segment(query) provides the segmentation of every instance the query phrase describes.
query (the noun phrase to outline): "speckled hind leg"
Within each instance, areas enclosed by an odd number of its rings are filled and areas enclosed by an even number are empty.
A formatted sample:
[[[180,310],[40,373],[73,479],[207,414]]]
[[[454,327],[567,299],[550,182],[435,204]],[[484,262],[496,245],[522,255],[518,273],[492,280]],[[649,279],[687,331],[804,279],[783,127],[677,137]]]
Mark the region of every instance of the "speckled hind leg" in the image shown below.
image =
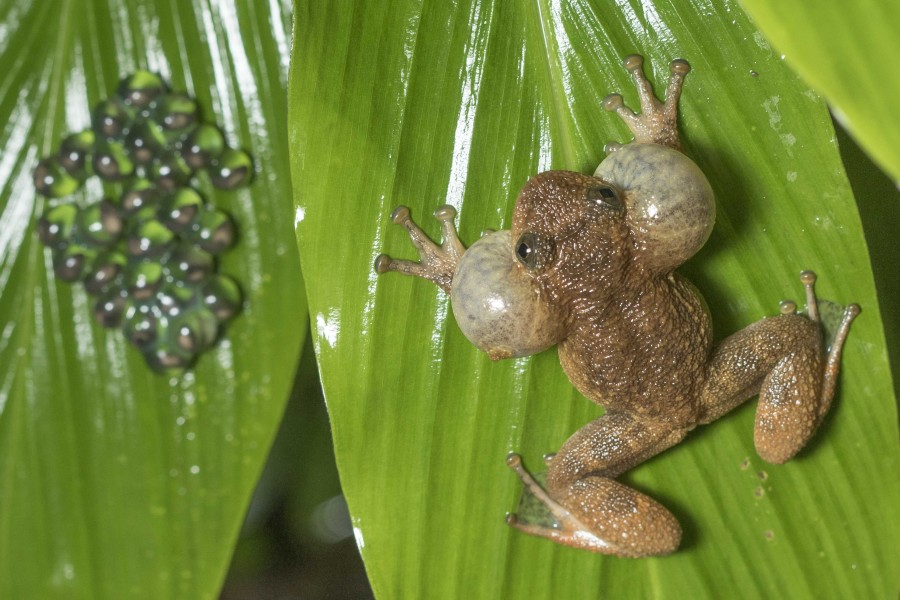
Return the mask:
[[[816,297],[814,292],[815,274],[808,270],[800,275],[806,289],[808,318],[794,313],[796,306],[793,302],[782,302],[781,316],[764,319],[727,338],[715,350],[709,364],[707,379],[701,394],[702,424],[713,421],[755,394],[759,394],[753,440],[759,455],[768,462],[783,463],[795,455],[814,434],[831,405],[834,394],[842,347],[853,319],[859,312],[858,305],[851,305],[846,309],[834,343],[828,355],[823,351]]]
[[[842,349],[850,330],[851,324],[861,311],[860,306],[854,303],[847,306],[844,311],[826,358],[818,415],[819,421],[826,414],[829,409],[835,393],[836,383],[840,368]],[[814,288],[817,277],[813,271],[803,271],[801,275],[801,281],[804,285],[806,294],[807,315],[811,321],[819,322],[818,302]],[[793,302],[782,302],[782,314],[789,314],[794,312],[795,306]]]
[[[778,362],[762,383],[754,430],[754,441],[758,454],[766,461],[777,464],[784,463],[795,455],[808,441],[818,428],[831,406],[834,397],[842,349],[853,320],[859,313],[859,306],[853,303],[845,309],[832,346],[826,356],[821,347],[821,332],[818,327],[819,318],[818,303],[814,289],[816,275],[811,270],[801,273],[801,280],[805,286],[807,299],[807,311],[810,321],[816,323],[817,344],[814,348],[809,346],[797,348]],[[783,302],[782,313],[788,313]]]
[[[666,91],[665,101],[661,102],[654,94],[650,83],[643,73],[643,58],[638,55],[630,55],[624,59],[623,65],[631,74],[638,92],[641,113],[637,114],[625,105],[622,96],[616,93],[608,95],[603,101],[602,105],[606,110],[616,112],[634,134],[634,143],[654,143],[680,149],[680,143],[677,126],[677,107],[685,77],[691,69],[687,61],[680,59],[673,60],[670,64],[670,76]],[[605,146],[605,150],[608,154],[618,149],[622,145],[612,142]]]
[[[440,246],[434,243],[411,218],[409,207],[400,205],[391,214],[392,221],[405,227],[412,243],[419,253],[421,262],[394,259],[385,254],[378,255],[375,262],[375,270],[380,274],[393,271],[430,280],[449,293],[451,288],[452,279],[460,259],[466,248],[459,239],[453,221],[457,212],[452,206],[446,205],[439,207],[433,215],[442,225],[443,242]]]
[[[518,455],[512,453],[507,461],[530,491],[547,507],[557,522],[554,527],[521,522],[515,514],[508,515],[508,524],[526,533],[550,539],[558,543],[605,554],[632,557],[668,554],[678,547],[681,534],[680,526],[672,514],[653,499],[613,479],[617,475],[680,441],[687,433],[683,430],[672,430],[647,424],[623,413],[608,413],[577,431],[555,455],[546,460],[549,466],[546,492],[525,470]]]

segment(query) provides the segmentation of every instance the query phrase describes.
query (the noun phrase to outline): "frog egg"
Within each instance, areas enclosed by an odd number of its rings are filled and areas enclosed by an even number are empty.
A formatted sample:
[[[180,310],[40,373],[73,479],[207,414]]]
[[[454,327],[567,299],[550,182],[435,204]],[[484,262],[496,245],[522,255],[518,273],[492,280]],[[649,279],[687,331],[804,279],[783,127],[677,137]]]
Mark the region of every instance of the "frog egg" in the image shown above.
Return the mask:
[[[127,271],[126,276],[126,285],[129,297],[139,301],[145,301],[154,296],[161,286],[164,280],[163,273],[163,268],[159,262],[143,262],[132,265]]]
[[[641,264],[652,270],[662,272],[674,269],[696,253],[708,239],[715,220],[715,205],[712,189],[706,177],[695,163],[682,153],[669,147],[653,144],[634,143],[622,146],[599,164],[594,176],[614,185],[623,193],[627,220],[634,239],[636,254]]]
[[[115,287],[121,273],[125,270],[127,263],[127,258],[120,252],[114,250],[100,254],[94,263],[91,271],[84,280],[85,289],[92,295],[96,295],[101,294]]]
[[[133,116],[126,108],[122,102],[115,98],[109,98],[96,106],[92,114],[92,127],[97,136],[111,140],[122,138],[127,132],[132,120]]]
[[[158,75],[144,70],[139,70],[121,80],[116,92],[126,105],[139,109],[147,109],[153,100],[157,98],[165,92],[165,84]]]
[[[93,152],[95,140],[95,136],[93,130],[84,130],[84,131],[67,136],[61,144],[57,155],[60,166],[70,175],[81,181],[83,181],[88,175],[86,167],[88,158]]]
[[[470,341],[488,354],[494,360],[535,354],[559,342],[564,336],[563,319],[559,311],[541,297],[539,289],[523,267],[514,259],[509,230],[487,233],[462,255],[452,282],[451,303],[459,327]]]
[[[236,230],[233,222],[226,212],[215,209],[202,212],[199,216],[196,230],[193,234],[197,244],[203,249],[213,254],[220,254],[234,244],[236,237]]]
[[[221,132],[217,127],[207,124],[200,124],[187,138],[182,145],[181,156],[190,167],[196,170],[204,168],[209,165],[211,160],[217,158],[223,153],[225,146],[224,138]]]
[[[199,213],[204,207],[202,198],[197,191],[189,187],[182,187],[168,197],[160,214],[161,218],[168,228],[175,232],[184,232],[190,229]]]
[[[159,157],[154,162],[151,171],[151,176],[160,189],[172,192],[187,184],[193,174],[193,172],[181,157],[174,153],[169,153]]]
[[[122,326],[124,335],[129,341],[142,350],[150,347],[158,339],[158,319],[153,313],[149,305],[134,302],[129,300],[126,304],[124,321]]]
[[[156,303],[163,314],[169,317],[174,317],[182,313],[190,307],[195,301],[197,294],[195,288],[188,286],[181,286],[170,282],[165,284],[157,294]]]
[[[180,370],[186,368],[195,356],[188,354],[179,352],[174,348],[160,346],[145,352],[144,357],[149,367],[158,373],[163,373],[167,371]]]
[[[123,227],[123,222],[116,206],[108,198],[99,202],[89,205],[81,209],[76,220],[78,228],[78,235],[82,240],[91,245],[105,247],[115,244],[120,238]]]
[[[38,232],[39,238],[44,245],[51,246],[56,246],[66,243],[72,235],[74,225],[78,211],[77,207],[73,204],[63,204],[51,208],[45,211],[38,223]]]
[[[225,275],[218,274],[213,276],[211,280],[205,284],[202,290],[203,303],[216,317],[222,323],[231,318],[240,310],[242,302],[242,295],[239,287],[233,279]]]
[[[171,93],[162,97],[154,110],[153,118],[167,133],[168,139],[174,139],[196,124],[198,117],[198,107],[196,101],[183,93]]]
[[[137,223],[133,226],[127,237],[127,249],[132,256],[141,257],[157,257],[162,255],[170,248],[175,235],[162,223],[155,219],[148,219]]]
[[[81,183],[67,172],[61,165],[57,156],[53,156],[40,160],[33,173],[33,181],[37,192],[46,197],[59,198],[73,193],[80,187]]]
[[[174,279],[195,284],[200,283],[209,277],[215,271],[215,259],[211,254],[188,243],[182,243],[170,255],[165,265],[168,271]]]
[[[233,190],[248,182],[252,172],[252,160],[248,154],[240,150],[226,149],[219,158],[210,164],[210,175],[213,185],[220,189]]]
[[[143,178],[137,178],[132,180],[120,198],[121,207],[126,217],[130,217],[143,209],[150,207],[154,207],[158,202],[160,196],[160,192],[152,182]]]
[[[130,153],[133,161],[141,165],[147,165],[151,163],[156,156],[162,152],[166,144],[166,140],[159,126],[150,121],[143,121],[133,127],[126,139],[126,146]]]
[[[121,322],[126,304],[126,300],[117,289],[116,290],[100,297],[94,304],[93,315],[97,323],[106,328],[111,328],[119,326]]]
[[[107,181],[117,182],[130,177],[134,171],[134,164],[129,157],[124,145],[122,143],[113,141],[113,142],[98,143],[93,159],[93,164],[94,172],[101,178]]]
[[[97,254],[96,250],[79,244],[71,244],[54,254],[54,271],[59,279],[68,282],[74,282],[80,280],[88,273],[92,270],[93,264]]]
[[[196,310],[191,311],[174,320],[171,327],[174,334],[174,341],[176,346],[185,353],[196,354],[212,345],[217,337],[219,322],[212,312],[201,307]]]

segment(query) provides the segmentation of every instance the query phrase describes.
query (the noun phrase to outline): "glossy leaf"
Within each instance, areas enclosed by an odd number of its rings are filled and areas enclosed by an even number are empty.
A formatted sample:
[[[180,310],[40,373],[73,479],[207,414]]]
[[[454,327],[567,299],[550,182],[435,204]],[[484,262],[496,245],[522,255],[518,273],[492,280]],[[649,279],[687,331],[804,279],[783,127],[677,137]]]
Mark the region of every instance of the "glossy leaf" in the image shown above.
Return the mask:
[[[382,598],[545,598],[894,597],[898,582],[898,465],[897,418],[877,300],[854,198],[842,169],[826,105],[791,73],[735,3],[581,0],[522,3],[476,0],[453,2],[398,1],[341,3],[341,7],[297,0],[289,108],[298,238],[341,478],[374,590]],[[687,151],[708,175],[717,195],[718,222],[708,245],[683,269],[707,296],[719,338],[775,311],[781,298],[802,296],[797,274],[804,268],[819,270],[821,296],[865,307],[846,349],[840,394],[832,415],[808,449],[785,466],[766,465],[752,447],[753,407],[749,404],[628,474],[624,480],[659,499],[676,513],[686,531],[681,550],[671,557],[631,560],[597,556],[522,535],[503,525],[503,514],[515,508],[522,487],[503,462],[509,450],[521,451],[531,468],[601,410],[573,391],[552,350],[529,359],[492,363],[463,338],[451,315],[448,299],[434,285],[393,274],[378,278],[371,267],[377,253],[415,257],[404,230],[388,220],[393,206],[407,204],[428,233],[439,235],[430,213],[445,201],[459,208],[461,236],[471,244],[484,228],[507,228],[516,193],[530,175],[552,167],[592,173],[608,140],[627,141],[626,127],[599,106],[606,93],[621,90],[632,107],[636,97],[620,58],[635,51],[646,56],[653,80],[665,79],[668,60],[681,55],[692,62],[681,117]]]
[[[773,0],[741,0],[744,6],[766,37],[810,86],[823,95],[839,119],[859,143],[896,182],[900,182],[900,113],[895,109],[900,93],[900,82],[889,65],[900,53],[900,38],[896,34],[900,19],[900,3],[873,0],[849,4],[838,0],[810,3],[800,1],[784,2]]]
[[[242,518],[289,392],[305,330],[305,300],[288,216],[291,210],[285,122],[290,5],[277,2],[248,6],[243,3],[200,1],[163,3],[104,0],[16,1],[0,3],[0,213],[0,560],[0,598],[213,598],[217,595]],[[201,357],[196,369],[174,378],[154,375],[118,330],[104,330],[92,321],[91,301],[82,288],[55,280],[49,253],[38,241],[34,225],[47,203],[35,194],[31,174],[40,157],[53,153],[64,135],[89,126],[91,106],[112,94],[120,78],[139,68],[157,71],[175,88],[196,96],[206,118],[224,127],[228,143],[248,149],[258,172],[254,184],[235,192],[216,192],[206,181],[202,193],[236,218],[240,240],[219,267],[242,283],[246,305],[215,349]],[[78,201],[95,200],[105,191],[94,181],[75,196]]]

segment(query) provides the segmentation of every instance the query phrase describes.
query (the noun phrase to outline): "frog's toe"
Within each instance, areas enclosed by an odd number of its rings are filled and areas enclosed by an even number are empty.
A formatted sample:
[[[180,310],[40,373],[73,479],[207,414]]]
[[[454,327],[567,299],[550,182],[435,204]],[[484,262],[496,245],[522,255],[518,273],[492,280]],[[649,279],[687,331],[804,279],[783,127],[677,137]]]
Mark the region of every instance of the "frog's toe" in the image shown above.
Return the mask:
[[[681,75],[682,77],[688,74],[692,69],[690,65],[686,59],[677,58],[670,62],[670,72],[673,74]]]
[[[690,65],[685,59],[674,59],[670,64],[670,76],[665,95],[665,101],[662,108],[662,112],[665,113],[667,119],[671,120],[671,126],[675,128],[675,119],[677,115],[677,106],[683,87],[684,82],[686,75],[692,70]]]
[[[779,310],[780,314],[785,315],[792,315],[796,314],[797,305],[794,301],[790,300],[783,300],[779,305]]]
[[[630,72],[633,72],[642,68],[644,61],[643,56],[636,54],[632,54],[627,56],[623,59],[623,64],[624,68]]]
[[[374,269],[376,273],[381,274],[388,272],[392,268],[390,268],[392,261],[391,257],[385,254],[379,254],[376,258],[374,264]]]
[[[415,276],[431,280],[434,280],[434,276],[430,269],[421,263],[399,259],[394,259],[385,254],[380,254],[375,261],[375,271],[379,274],[383,274],[389,272],[396,272],[411,276]]]
[[[411,216],[410,210],[407,206],[403,205],[399,205],[392,211],[390,217],[393,223],[398,224],[403,224],[406,222],[411,220]]]
[[[604,98],[601,104],[604,109],[611,112],[617,111],[625,107],[622,95],[617,93],[611,93]],[[629,111],[633,113],[630,109],[625,109]]]

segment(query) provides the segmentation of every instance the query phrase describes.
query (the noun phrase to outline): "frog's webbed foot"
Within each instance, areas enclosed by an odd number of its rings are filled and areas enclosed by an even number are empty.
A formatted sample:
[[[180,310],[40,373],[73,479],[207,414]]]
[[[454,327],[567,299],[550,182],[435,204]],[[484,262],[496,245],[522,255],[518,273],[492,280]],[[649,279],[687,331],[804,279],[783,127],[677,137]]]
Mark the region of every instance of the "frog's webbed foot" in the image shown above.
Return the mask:
[[[452,206],[446,205],[439,207],[434,214],[435,218],[441,222],[443,241],[441,245],[435,244],[419,227],[411,218],[409,207],[400,205],[391,214],[392,221],[405,227],[412,243],[419,252],[420,262],[396,259],[384,254],[379,255],[375,262],[375,270],[380,274],[393,271],[430,280],[449,294],[451,288],[452,280],[461,257],[466,249],[458,237],[453,221],[457,212]]]
[[[589,528],[575,517],[572,513],[551,498],[544,489],[523,466],[521,456],[515,453],[510,453],[507,458],[507,465],[514,470],[528,491],[533,495],[548,509],[556,523],[556,528],[532,523],[521,522],[516,513],[507,513],[506,520],[508,525],[527,534],[546,538],[560,544],[608,554],[614,553],[614,549],[610,543],[590,533]]]
[[[519,516],[515,513],[506,513],[506,524],[530,535],[546,538],[560,544],[607,554],[611,552],[609,543],[590,533],[587,527],[572,514],[550,496],[522,465],[522,457],[512,451],[506,458],[506,463],[509,468],[516,472],[526,489],[546,507],[557,523],[557,527],[549,527],[532,523],[526,523],[519,521]]]
[[[839,372],[842,349],[849,333],[852,322],[859,314],[861,310],[859,304],[851,303],[844,308],[840,321],[834,333],[834,338],[828,347],[817,413],[817,420],[821,420],[829,409],[835,393],[837,377]],[[800,279],[805,288],[807,316],[813,322],[820,323],[819,304],[815,291],[815,284],[817,277],[815,272],[808,270],[801,272]],[[791,299],[780,303],[780,311],[782,315],[794,314],[796,310],[796,305]]]
[[[629,128],[635,136],[633,142],[638,143],[653,143],[681,150],[677,126],[677,107],[685,77],[692,69],[685,59],[675,59],[670,64],[670,76],[663,103],[656,98],[650,83],[643,73],[643,58],[638,55],[630,55],[624,59],[623,65],[632,75],[639,97],[641,113],[637,114],[624,105],[622,95],[615,93],[611,94],[602,101],[603,109],[616,112]],[[610,142],[603,148],[608,154],[620,148],[621,144]]]

